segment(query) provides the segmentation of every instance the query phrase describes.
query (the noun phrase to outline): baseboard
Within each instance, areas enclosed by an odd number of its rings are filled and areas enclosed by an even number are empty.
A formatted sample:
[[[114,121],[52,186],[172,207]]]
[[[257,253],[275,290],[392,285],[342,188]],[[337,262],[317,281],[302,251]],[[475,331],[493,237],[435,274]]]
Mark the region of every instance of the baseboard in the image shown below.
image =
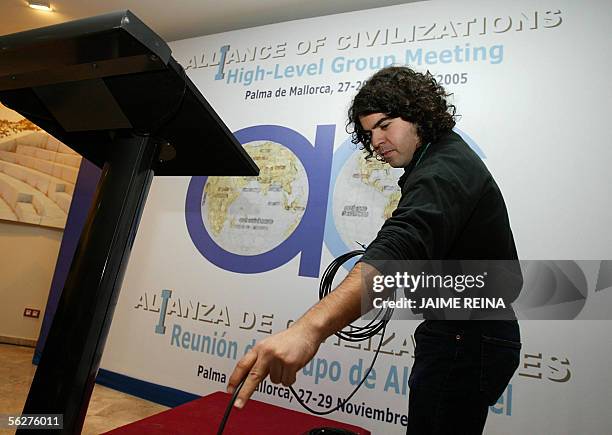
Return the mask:
[[[118,391],[169,407],[175,407],[199,398],[202,396],[197,395],[173,388],[152,383],[103,369],[99,369],[98,374],[96,379],[96,383],[114,389]]]
[[[22,338],[17,337],[5,336],[0,335],[0,343],[5,344],[17,345],[22,346],[35,348],[36,346],[37,340]]]

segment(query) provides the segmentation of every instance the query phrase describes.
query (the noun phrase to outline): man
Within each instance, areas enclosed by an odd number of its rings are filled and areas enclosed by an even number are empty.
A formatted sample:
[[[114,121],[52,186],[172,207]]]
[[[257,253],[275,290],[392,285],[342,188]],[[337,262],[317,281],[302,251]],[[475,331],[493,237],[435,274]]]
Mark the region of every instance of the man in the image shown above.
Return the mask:
[[[406,169],[399,181],[402,195],[397,208],[368,247],[361,260],[334,291],[310,309],[288,329],[261,341],[239,361],[229,380],[228,391],[232,392],[244,377],[246,381],[235,403],[241,408],[260,382],[269,375],[272,382],[289,386],[295,382],[297,372],[313,358],[322,341],[360,316],[362,292],[366,292],[364,278],[383,272],[379,265],[387,260],[517,260],[517,255],[505,205],[499,189],[482,161],[453,130],[455,108],[447,103],[445,90],[428,74],[422,74],[405,67],[388,67],[374,74],[358,92],[349,111],[349,125],[353,126],[353,142],[361,144],[368,157],[375,155],[393,167]],[[489,406],[499,398],[518,365],[520,342],[518,325],[511,314],[510,320],[475,320],[451,321],[440,319],[437,312],[425,310],[425,320],[415,331],[416,344],[415,361],[410,378],[408,434],[482,434]],[[515,276],[510,286],[514,290],[520,282]]]

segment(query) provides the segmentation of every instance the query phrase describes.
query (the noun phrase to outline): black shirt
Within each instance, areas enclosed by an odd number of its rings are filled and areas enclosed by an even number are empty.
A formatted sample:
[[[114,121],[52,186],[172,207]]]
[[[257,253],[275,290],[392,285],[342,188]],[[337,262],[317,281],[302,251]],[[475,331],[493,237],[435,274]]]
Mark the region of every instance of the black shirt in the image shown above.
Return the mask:
[[[517,253],[504,201],[499,188],[483,162],[458,134],[451,132],[428,147],[420,146],[398,183],[401,188],[402,196],[396,209],[383,225],[376,238],[367,248],[362,260],[381,259],[475,259],[506,260],[517,259]]]
[[[517,260],[517,253],[504,200],[500,190],[487,168],[479,157],[457,133],[450,132],[433,144],[419,147],[398,183],[402,194],[398,205],[391,217],[386,220],[374,240],[369,245],[361,260],[372,265],[383,273],[388,273],[380,268],[380,263],[389,260]],[[504,284],[505,297],[511,302],[515,299],[522,283],[518,261],[513,261],[512,270],[514,277],[509,283],[507,275],[500,278]]]

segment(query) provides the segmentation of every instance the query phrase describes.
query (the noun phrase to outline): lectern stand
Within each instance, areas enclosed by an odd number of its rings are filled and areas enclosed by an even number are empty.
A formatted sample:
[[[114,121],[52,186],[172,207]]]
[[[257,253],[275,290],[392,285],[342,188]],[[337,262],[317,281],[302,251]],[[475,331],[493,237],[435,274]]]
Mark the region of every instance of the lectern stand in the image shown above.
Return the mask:
[[[153,175],[258,175],[258,169],[171,55],[168,45],[128,10],[0,37],[0,99],[4,105],[18,112],[103,169],[102,175],[83,231],[66,282],[24,409],[23,414],[63,414],[63,433],[80,433],[136,231]]]

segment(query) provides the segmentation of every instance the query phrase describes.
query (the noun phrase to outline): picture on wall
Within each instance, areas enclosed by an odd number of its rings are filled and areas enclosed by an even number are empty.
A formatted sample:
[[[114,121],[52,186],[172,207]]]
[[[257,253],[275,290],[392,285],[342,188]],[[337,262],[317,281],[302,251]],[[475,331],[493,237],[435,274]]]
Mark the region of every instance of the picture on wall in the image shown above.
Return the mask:
[[[82,157],[70,148],[17,113],[0,104],[0,220],[5,220],[64,229]]]

